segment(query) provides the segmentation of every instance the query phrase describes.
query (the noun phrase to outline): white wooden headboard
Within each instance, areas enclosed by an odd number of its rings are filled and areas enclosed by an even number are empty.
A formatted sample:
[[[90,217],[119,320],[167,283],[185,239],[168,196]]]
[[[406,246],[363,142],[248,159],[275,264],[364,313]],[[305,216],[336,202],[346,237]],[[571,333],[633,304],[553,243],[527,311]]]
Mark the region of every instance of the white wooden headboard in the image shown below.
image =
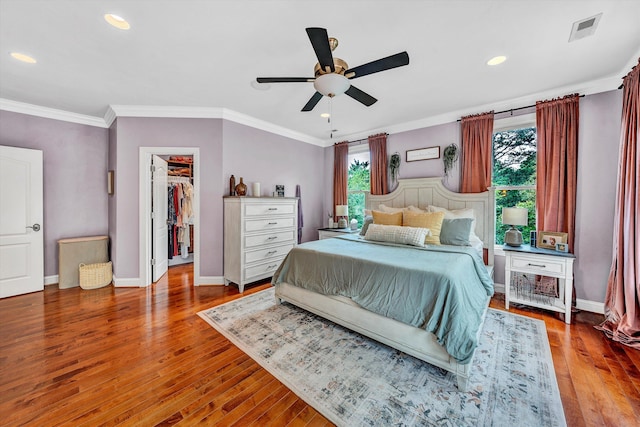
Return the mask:
[[[475,232],[482,241],[487,252],[487,264],[493,266],[495,238],[495,191],[491,187],[488,192],[478,193],[455,193],[444,187],[441,177],[432,177],[429,178],[399,179],[397,188],[391,193],[384,195],[373,195],[367,194],[365,204],[367,209],[378,210],[381,203],[391,207],[406,207],[411,205],[421,208],[431,205],[442,207],[451,210],[469,208],[473,208],[476,218]]]

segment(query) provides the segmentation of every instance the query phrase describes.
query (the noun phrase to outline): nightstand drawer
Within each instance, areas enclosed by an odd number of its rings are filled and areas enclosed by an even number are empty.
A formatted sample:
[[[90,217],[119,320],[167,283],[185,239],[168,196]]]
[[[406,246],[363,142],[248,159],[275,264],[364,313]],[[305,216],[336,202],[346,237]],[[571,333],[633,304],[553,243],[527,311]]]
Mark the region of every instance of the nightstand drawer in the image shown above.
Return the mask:
[[[550,275],[564,277],[566,273],[565,268],[565,262],[552,260],[547,258],[543,258],[539,256],[534,258],[515,256],[511,256],[511,262],[510,267],[514,270],[543,275]]]

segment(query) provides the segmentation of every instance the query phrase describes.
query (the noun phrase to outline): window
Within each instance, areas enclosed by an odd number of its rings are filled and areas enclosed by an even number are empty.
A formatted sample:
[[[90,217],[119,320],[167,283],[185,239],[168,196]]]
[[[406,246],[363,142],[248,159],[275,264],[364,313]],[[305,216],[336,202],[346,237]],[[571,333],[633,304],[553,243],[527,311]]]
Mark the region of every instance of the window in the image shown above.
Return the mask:
[[[348,205],[349,219],[357,219],[359,229],[363,224],[366,193],[370,192],[370,156],[368,144],[361,144],[354,146],[350,146],[349,149],[348,189]]]
[[[530,231],[536,230],[536,214],[535,209],[536,187],[536,167],[537,143],[536,126],[528,126],[496,131],[493,135],[493,161],[492,184],[496,189],[496,244],[501,246],[504,242],[504,235],[509,225],[502,225],[502,207],[520,207],[528,209],[528,225],[521,228],[524,243],[530,243]]]

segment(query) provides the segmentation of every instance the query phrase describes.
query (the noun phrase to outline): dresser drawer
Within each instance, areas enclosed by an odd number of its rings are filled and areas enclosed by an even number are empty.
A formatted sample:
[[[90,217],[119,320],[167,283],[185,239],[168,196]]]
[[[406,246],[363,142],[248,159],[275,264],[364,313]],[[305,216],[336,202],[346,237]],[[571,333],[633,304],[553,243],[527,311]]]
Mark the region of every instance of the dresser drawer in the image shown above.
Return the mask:
[[[245,207],[245,215],[248,217],[254,216],[277,215],[293,215],[295,211],[295,204],[291,203],[284,204],[278,203],[269,203],[251,204],[247,203]]]
[[[258,220],[247,220],[245,223],[245,232],[262,231],[276,229],[288,228],[292,228],[294,225],[294,219],[291,215],[291,217],[278,218],[274,218]]]
[[[269,261],[270,262],[244,268],[244,280],[249,281],[253,278],[259,278],[271,276],[273,275],[281,263],[284,257],[280,257]]]
[[[249,251],[245,252],[245,263],[247,264],[266,260],[279,257],[281,258],[287,254],[294,247],[293,243],[290,244],[279,246],[265,248],[260,250]]]
[[[519,256],[512,256],[510,265],[511,269],[519,271],[533,273],[533,274],[548,275],[564,277],[566,273],[565,268],[565,263],[562,261],[558,261],[551,259],[538,257],[534,258],[531,258]]]
[[[290,242],[293,242],[294,238],[294,232],[292,229],[291,231],[275,232],[273,233],[245,236],[245,248],[247,249],[267,244],[278,244]]]

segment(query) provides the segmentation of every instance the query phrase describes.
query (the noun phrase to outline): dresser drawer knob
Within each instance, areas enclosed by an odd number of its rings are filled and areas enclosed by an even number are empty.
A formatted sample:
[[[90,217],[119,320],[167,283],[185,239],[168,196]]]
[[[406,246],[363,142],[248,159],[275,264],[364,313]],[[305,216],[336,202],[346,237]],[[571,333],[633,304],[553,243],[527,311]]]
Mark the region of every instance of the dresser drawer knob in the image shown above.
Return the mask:
[[[268,208],[268,210],[272,211],[277,210],[279,209],[276,207],[270,207],[272,208]]]
[[[536,264],[528,263],[528,267],[529,266],[533,267],[546,268],[546,265],[540,264]]]
[[[279,223],[275,222],[269,222],[268,225],[276,225]]]
[[[272,255],[277,253],[277,251],[275,250],[273,250],[266,253],[267,256]]]
[[[277,239],[277,236],[270,236],[266,239],[268,240],[272,240]]]
[[[277,267],[277,264],[273,264],[275,265],[271,265],[267,266],[267,270],[269,270]]]

